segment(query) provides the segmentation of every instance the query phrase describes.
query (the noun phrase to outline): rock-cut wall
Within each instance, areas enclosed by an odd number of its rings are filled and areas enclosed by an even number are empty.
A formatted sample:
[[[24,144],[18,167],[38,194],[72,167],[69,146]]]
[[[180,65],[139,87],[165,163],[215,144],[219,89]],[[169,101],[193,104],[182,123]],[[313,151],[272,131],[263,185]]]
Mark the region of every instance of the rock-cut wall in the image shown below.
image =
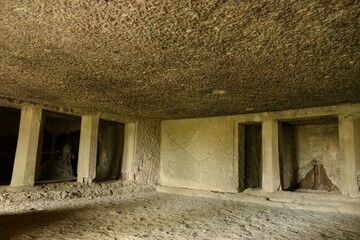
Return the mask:
[[[339,187],[341,186],[340,175],[340,166],[339,145],[338,128],[337,124],[328,124],[316,125],[311,125],[289,126],[284,127],[284,144],[283,155],[284,189],[295,187],[303,179],[304,179],[309,172],[313,171],[316,164],[321,164],[332,183]]]
[[[238,186],[237,159],[234,148],[235,130],[235,125],[233,120],[228,117],[218,117],[216,118],[190,119],[180,120],[168,120],[162,122],[161,157],[161,185],[188,188],[226,192],[237,192]]]
[[[143,185],[153,185],[158,182],[160,174],[160,140],[161,136],[160,133],[161,121],[156,119],[147,119],[145,120],[141,120],[137,122],[136,141],[136,147],[133,165],[133,172],[136,183]]]

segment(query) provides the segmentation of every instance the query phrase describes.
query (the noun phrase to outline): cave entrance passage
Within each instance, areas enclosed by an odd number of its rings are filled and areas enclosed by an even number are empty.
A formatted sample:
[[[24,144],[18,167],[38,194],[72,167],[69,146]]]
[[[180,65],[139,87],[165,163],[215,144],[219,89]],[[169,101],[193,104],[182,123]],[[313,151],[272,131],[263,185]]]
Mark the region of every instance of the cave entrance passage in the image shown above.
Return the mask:
[[[96,181],[102,181],[117,180],[121,178],[121,172],[123,156],[124,144],[125,124],[120,123],[118,122],[108,121],[100,119],[99,123],[98,142],[97,154]]]
[[[283,189],[291,191],[299,189],[322,190],[340,192],[340,158],[338,126],[338,121],[337,117],[327,117],[325,118],[303,119],[298,120],[284,121],[281,122],[281,130],[279,136],[281,185]]]
[[[80,136],[81,121],[81,117],[62,114],[46,111],[44,114],[44,125],[42,133],[42,148],[40,160],[41,161],[39,174],[37,183],[60,182],[76,180],[77,172],[78,157]]]
[[[239,191],[243,191],[248,188],[261,188],[262,174],[262,128],[261,124],[239,124]]]
[[[19,109],[15,109],[3,107],[0,107],[0,185],[9,185],[11,181],[16,151],[19,131],[20,119],[21,112]]]

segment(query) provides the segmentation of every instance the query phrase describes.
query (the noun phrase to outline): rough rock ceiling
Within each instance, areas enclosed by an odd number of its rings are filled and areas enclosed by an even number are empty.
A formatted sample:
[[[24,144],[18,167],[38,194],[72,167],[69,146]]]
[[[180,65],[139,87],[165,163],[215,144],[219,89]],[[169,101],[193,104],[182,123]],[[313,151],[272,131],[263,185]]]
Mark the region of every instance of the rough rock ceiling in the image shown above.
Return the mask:
[[[360,2],[356,0],[291,1],[209,0],[205,1],[183,0],[126,0],[121,1],[111,0],[0,0],[0,98],[18,100],[56,106],[74,107],[90,111],[102,111],[135,117],[175,118],[222,115],[360,102]]]

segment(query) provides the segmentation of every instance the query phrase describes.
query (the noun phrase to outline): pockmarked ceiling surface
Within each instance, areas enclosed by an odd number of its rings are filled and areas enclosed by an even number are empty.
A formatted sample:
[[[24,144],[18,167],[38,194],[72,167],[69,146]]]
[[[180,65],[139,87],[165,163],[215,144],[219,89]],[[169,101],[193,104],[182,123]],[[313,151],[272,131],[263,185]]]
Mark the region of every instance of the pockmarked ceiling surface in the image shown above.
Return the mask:
[[[223,115],[360,102],[360,0],[330,0],[308,1],[280,0],[276,1],[224,0],[123,0],[0,0],[0,99],[17,100],[55,106],[73,107],[95,112],[99,111],[134,117],[155,118],[178,118]]]

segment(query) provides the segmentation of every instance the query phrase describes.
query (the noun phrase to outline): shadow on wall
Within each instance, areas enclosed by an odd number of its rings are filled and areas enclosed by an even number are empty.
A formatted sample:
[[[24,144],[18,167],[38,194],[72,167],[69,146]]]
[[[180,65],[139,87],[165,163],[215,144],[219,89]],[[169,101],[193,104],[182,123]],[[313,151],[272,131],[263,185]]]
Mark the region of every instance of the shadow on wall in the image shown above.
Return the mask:
[[[106,121],[101,119],[99,123],[98,143],[97,170],[96,177],[96,181],[116,180],[120,179],[124,146],[124,139],[125,125],[121,123],[116,122]]]

